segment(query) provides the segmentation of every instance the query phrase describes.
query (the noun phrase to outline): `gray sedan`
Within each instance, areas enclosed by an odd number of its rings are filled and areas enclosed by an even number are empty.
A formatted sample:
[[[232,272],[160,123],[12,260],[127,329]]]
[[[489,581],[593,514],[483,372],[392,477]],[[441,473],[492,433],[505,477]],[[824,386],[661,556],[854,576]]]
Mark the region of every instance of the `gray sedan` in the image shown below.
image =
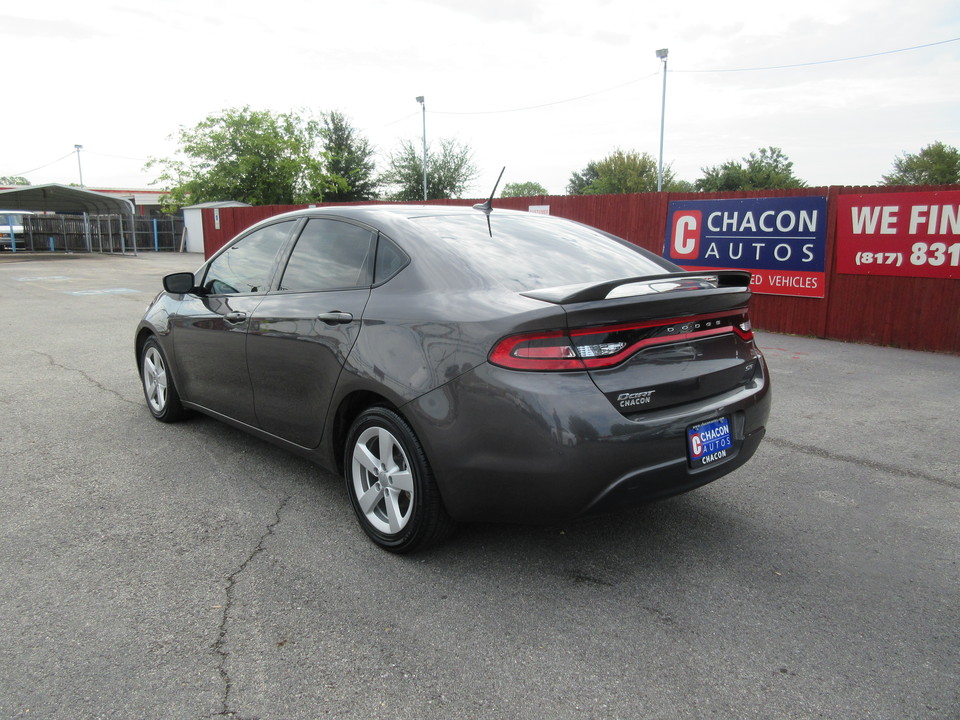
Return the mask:
[[[748,314],[749,274],[736,271],[688,272],[619,238],[568,220],[511,211],[456,207],[346,206],[304,210],[272,217],[241,233],[195,272],[170,274],[136,330],[135,350],[148,408],[159,421],[170,422],[199,411],[308,457],[342,475],[361,527],[381,548],[409,553],[443,540],[458,521],[549,522],[680,493],[720,478],[749,460],[763,437],[770,405],[768,372],[754,341]]]

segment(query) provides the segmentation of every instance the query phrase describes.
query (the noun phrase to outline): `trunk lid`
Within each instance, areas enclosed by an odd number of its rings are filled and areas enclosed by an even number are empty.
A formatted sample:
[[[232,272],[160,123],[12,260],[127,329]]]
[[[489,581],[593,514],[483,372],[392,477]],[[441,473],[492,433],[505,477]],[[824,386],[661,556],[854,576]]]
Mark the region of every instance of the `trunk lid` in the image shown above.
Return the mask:
[[[712,273],[692,272],[621,280],[593,285],[531,291],[524,295],[560,305],[565,310],[568,324],[567,334],[578,356],[596,385],[616,409],[627,415],[689,403],[735,391],[749,384],[760,370],[759,353],[755,345],[747,311],[750,297],[748,272],[720,271]]]

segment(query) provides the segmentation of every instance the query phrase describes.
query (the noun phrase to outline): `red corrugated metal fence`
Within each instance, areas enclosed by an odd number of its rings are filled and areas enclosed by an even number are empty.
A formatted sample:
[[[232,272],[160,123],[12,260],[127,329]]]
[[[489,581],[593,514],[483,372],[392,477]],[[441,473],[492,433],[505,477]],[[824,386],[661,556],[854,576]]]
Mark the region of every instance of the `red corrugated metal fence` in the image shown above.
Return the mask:
[[[670,201],[795,196],[826,196],[828,200],[828,219],[826,243],[826,287],[824,299],[755,294],[751,311],[755,327],[770,331],[914,349],[960,354],[960,280],[839,274],[834,271],[836,255],[836,202],[839,195],[960,189],[960,186],[895,188],[806,188],[801,190],[728,193],[658,193],[623,195],[511,198],[497,199],[494,206],[527,211],[531,205],[549,205],[550,214],[595,226],[659,254],[663,249]],[[207,256],[251,224],[272,215],[305,206],[263,206],[219,209],[220,230],[215,229],[213,210],[203,209],[204,245]],[[432,201],[444,205],[472,205],[476,200]]]

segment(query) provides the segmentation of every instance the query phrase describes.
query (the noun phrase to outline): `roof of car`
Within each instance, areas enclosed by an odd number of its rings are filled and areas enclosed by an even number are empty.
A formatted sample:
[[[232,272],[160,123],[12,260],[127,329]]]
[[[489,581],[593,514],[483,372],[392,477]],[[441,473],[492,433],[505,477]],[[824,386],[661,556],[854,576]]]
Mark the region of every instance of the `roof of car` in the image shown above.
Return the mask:
[[[246,229],[245,233],[257,227],[279,221],[307,217],[317,217],[342,218],[368,224],[390,234],[404,235],[412,230],[406,221],[419,218],[440,217],[475,217],[479,220],[484,220],[484,211],[468,205],[371,204],[364,205],[333,205],[300,209],[267,218]],[[496,223],[496,218],[517,217],[542,219],[546,221],[562,221],[561,218],[544,216],[516,210],[494,208],[490,216]]]
[[[334,215],[343,217],[362,218],[385,217],[383,216],[409,218],[430,216],[477,215],[484,212],[469,205],[392,204],[368,204],[366,205],[334,205],[296,210],[283,215],[284,217],[308,215]],[[494,207],[493,214],[510,214],[527,216],[531,214],[515,210],[501,209]]]

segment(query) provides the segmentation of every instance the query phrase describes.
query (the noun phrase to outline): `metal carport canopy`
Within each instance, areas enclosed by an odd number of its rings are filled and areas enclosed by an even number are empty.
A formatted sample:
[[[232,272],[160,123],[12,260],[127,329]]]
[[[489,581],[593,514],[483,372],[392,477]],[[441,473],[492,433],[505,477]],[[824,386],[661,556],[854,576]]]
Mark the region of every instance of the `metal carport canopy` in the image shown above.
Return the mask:
[[[0,210],[24,210],[69,213],[87,213],[93,215],[110,214],[133,215],[134,209],[131,201],[80,188],[56,184],[28,186],[15,189],[0,191]]]

